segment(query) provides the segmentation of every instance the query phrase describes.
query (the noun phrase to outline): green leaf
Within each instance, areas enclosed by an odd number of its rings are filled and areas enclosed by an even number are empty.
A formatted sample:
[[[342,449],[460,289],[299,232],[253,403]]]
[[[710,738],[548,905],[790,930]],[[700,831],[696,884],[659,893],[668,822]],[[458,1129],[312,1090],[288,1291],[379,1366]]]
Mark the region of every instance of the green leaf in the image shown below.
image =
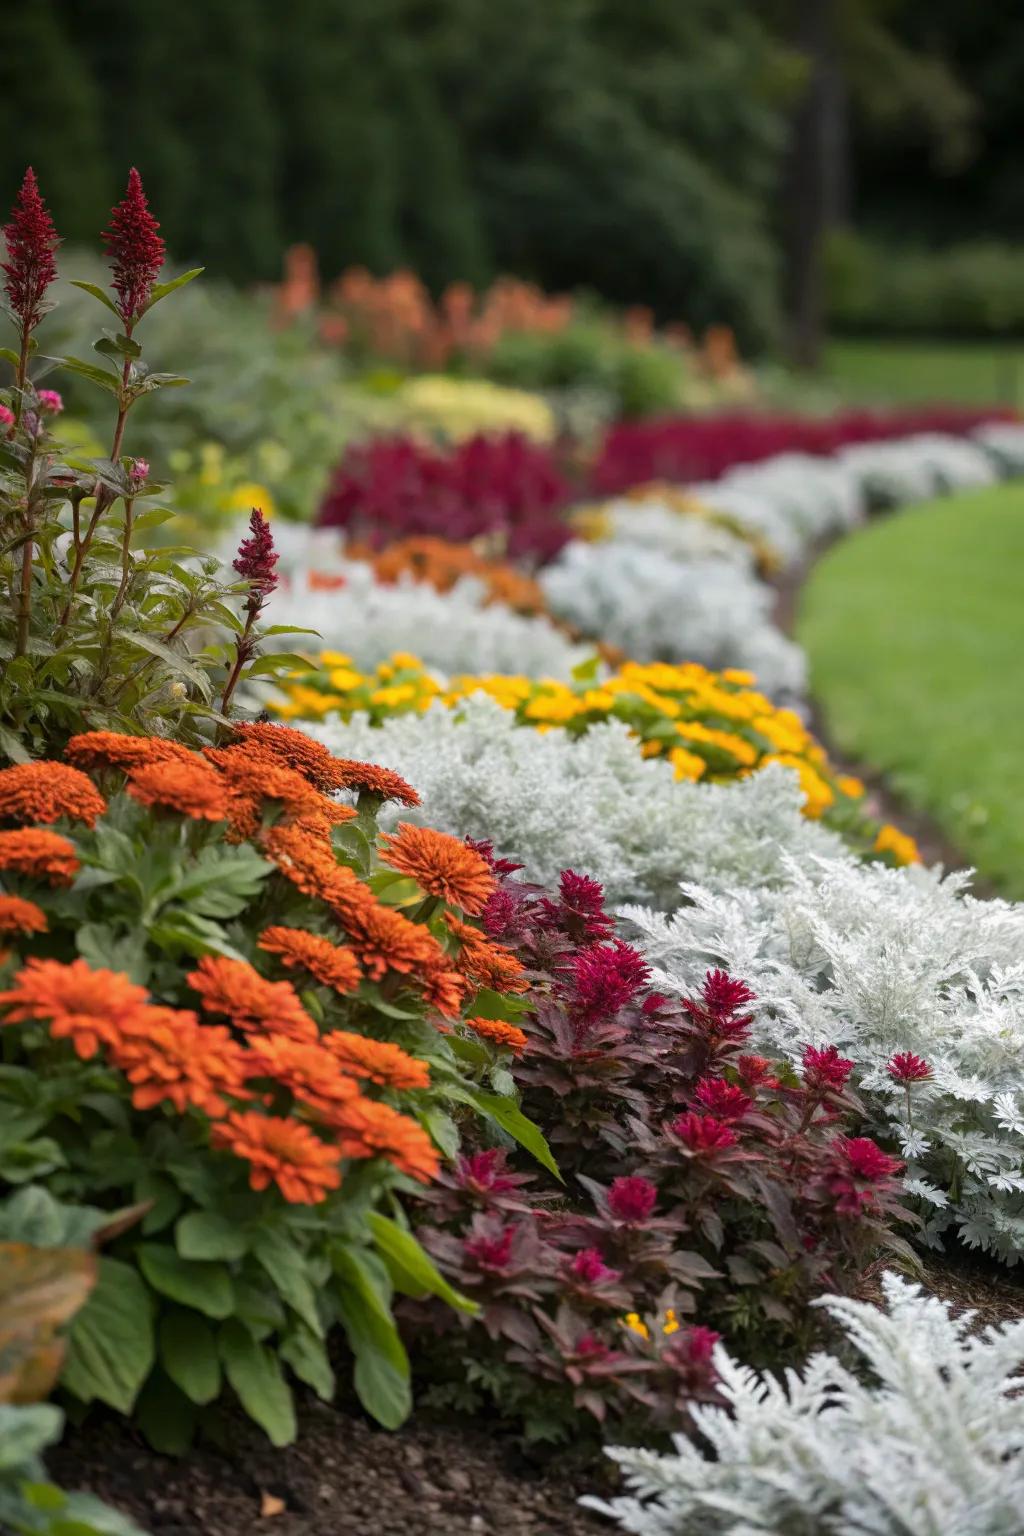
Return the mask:
[[[247,678],[266,675],[273,675],[283,671],[315,671],[319,669],[319,663],[307,657],[294,653],[277,652],[258,658],[244,670],[243,676]]]
[[[366,1252],[337,1243],[332,1250],[332,1262],[337,1279],[337,1304],[349,1344],[355,1358],[354,1384],[361,1402],[368,1413],[386,1428],[397,1429],[408,1416],[412,1405],[409,1361],[390,1310],[390,1306]]]
[[[12,1472],[39,1455],[44,1449],[59,1440],[63,1423],[63,1415],[58,1408],[48,1404],[20,1405],[0,1404],[0,1472]]]
[[[476,994],[468,1011],[469,1016],[495,1020],[514,1021],[520,1018],[531,1009],[530,1001],[518,996],[507,996],[488,988],[481,988]]]
[[[114,336],[106,332],[103,337],[94,342],[93,349],[105,356],[136,359],[142,355],[142,348],[138,343],[122,334]]]
[[[258,1343],[238,1321],[232,1319],[220,1330],[218,1341],[219,1352],[228,1379],[246,1413],[265,1431],[274,1445],[280,1447],[290,1444],[296,1436],[296,1423],[292,1396],[275,1355],[269,1348]]]
[[[37,1248],[73,1247],[82,1248],[90,1246],[93,1234],[109,1220],[109,1213],[94,1207],[60,1203],[45,1187],[29,1185],[21,1188],[0,1206],[0,1240],[24,1243]]]
[[[221,1388],[221,1372],[215,1333],[208,1323],[191,1310],[172,1309],[161,1320],[159,1326],[160,1361],[167,1375],[192,1403],[202,1406],[215,1400]]]
[[[61,1378],[63,1385],[84,1403],[98,1400],[124,1414],[130,1413],[141,1386],[152,1367],[155,1356],[152,1300],[136,1269],[125,1263],[104,1257],[99,1260],[97,1285],[71,1325],[67,1354]]]
[[[223,1319],[231,1314],[233,1306],[233,1289],[229,1273],[221,1264],[184,1259],[169,1245],[143,1243],[137,1250],[138,1263],[142,1273],[153,1289],[170,1298],[216,1319]]]
[[[39,1137],[34,1139],[21,1141],[5,1146],[0,1154],[0,1177],[13,1184],[23,1184],[66,1165],[66,1157],[57,1141],[49,1137]]]
[[[242,1258],[249,1249],[249,1240],[242,1228],[225,1216],[215,1211],[194,1211],[182,1217],[175,1228],[175,1241],[178,1253],[185,1259],[198,1260],[236,1260]]]
[[[275,1285],[281,1297],[319,1337],[324,1332],[317,1307],[316,1294],[309,1278],[307,1262],[301,1250],[281,1231],[269,1228],[258,1234],[252,1250],[256,1259]]]
[[[410,1296],[435,1295],[452,1307],[469,1315],[476,1315],[480,1310],[478,1304],[454,1289],[442,1275],[432,1260],[414,1236],[391,1219],[379,1212],[371,1212],[367,1219],[377,1248],[384,1258],[397,1288]]]
[[[71,280],[71,285],[76,287],[90,294],[102,303],[120,319],[120,314],[114,302],[102,288],[93,283],[81,280]]]
[[[597,678],[602,664],[600,654],[595,654],[572,669],[571,675],[574,680],[583,683],[593,683]]]
[[[158,1368],[147,1382],[141,1394],[133,1416],[149,1444],[160,1453],[176,1457],[184,1455],[191,1446],[196,1426],[195,1410],[183,1391]]]
[[[7,727],[0,725],[0,749],[6,757],[15,763],[24,763],[30,761],[30,756],[19,737]]]
[[[450,1085],[445,1089],[449,1096],[472,1105],[514,1139],[561,1182],[564,1182],[544,1135],[536,1124],[525,1115],[514,1100],[503,1095],[488,1093],[461,1085]]]
[[[143,315],[169,294],[179,289],[192,281],[204,272],[205,267],[197,267],[187,271],[176,278],[154,285],[148,302],[142,312]]]
[[[178,948],[198,957],[208,954],[218,954],[230,959],[247,961],[248,957],[226,939],[220,926],[214,922],[191,913],[186,909],[172,909],[158,922],[151,924],[148,931],[152,942],[162,949],[171,950]]]
[[[137,646],[163,661],[174,672],[187,679],[207,703],[212,699],[212,683],[204,671],[181,654],[162,642],[142,631],[133,631],[124,637],[130,644]]]
[[[324,1343],[307,1329],[299,1325],[293,1333],[280,1344],[278,1354],[291,1368],[299,1379],[312,1388],[323,1401],[332,1402],[335,1391],[335,1380]]]
[[[119,395],[121,387],[120,380],[111,373],[95,365],[73,357],[68,357],[65,361],[65,368],[91,381],[114,395]]]
[[[143,986],[149,981],[150,967],[146,954],[145,932],[137,928],[127,933],[115,934],[108,925],[97,923],[83,923],[75,930],[75,941],[79,954],[95,969],[109,968],[128,974],[133,982]]]
[[[149,1236],[163,1229],[175,1218],[183,1203],[181,1192],[171,1180],[162,1174],[145,1173],[135,1181],[133,1192],[136,1201],[150,1203],[151,1207],[143,1218],[141,1230],[144,1236]]]

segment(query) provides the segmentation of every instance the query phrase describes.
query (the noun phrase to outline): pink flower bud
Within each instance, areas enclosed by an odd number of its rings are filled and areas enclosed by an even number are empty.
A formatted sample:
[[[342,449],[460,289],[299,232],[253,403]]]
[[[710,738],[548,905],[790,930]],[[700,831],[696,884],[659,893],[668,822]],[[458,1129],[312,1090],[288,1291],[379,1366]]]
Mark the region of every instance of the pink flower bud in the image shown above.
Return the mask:
[[[56,415],[63,411],[64,406],[62,396],[56,390],[44,389],[37,392],[37,398],[40,409],[50,414]]]

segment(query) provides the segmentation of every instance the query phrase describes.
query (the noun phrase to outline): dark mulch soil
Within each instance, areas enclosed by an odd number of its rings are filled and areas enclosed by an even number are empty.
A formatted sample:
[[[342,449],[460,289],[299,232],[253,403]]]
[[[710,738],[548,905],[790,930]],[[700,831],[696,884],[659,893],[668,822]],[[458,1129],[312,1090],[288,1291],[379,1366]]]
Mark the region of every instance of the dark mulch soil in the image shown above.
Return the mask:
[[[946,1255],[923,1255],[920,1281],[925,1289],[960,1312],[969,1309],[975,1312],[974,1328],[979,1330],[991,1325],[998,1326],[1024,1317],[1024,1267],[1010,1269],[995,1260],[962,1248],[954,1248]],[[882,1305],[881,1274],[891,1264],[881,1260],[866,1270],[856,1291],[860,1299]]]
[[[303,1405],[297,1444],[278,1451],[241,1419],[233,1424],[229,1451],[200,1447],[180,1462],[158,1455],[114,1418],[98,1419],[67,1433],[64,1443],[48,1457],[48,1471],[65,1487],[91,1491],[136,1520],[151,1536],[500,1536],[594,1536],[609,1529],[606,1522],[577,1507],[578,1494],[593,1489],[605,1473],[597,1467],[588,1483],[577,1486],[557,1473],[557,1455],[542,1474],[488,1429],[414,1421],[395,1435],[375,1428],[365,1420],[312,1400]]]

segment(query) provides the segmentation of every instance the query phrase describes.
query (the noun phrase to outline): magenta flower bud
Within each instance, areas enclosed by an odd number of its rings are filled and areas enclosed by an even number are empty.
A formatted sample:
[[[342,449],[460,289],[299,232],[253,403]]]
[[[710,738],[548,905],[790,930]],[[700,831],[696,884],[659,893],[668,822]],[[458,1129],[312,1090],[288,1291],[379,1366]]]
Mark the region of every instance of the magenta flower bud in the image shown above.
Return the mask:
[[[130,481],[134,484],[141,484],[147,481],[150,471],[150,465],[147,460],[140,458],[132,461],[128,471]]]
[[[0,405],[0,425],[10,427],[14,425],[16,419],[14,413],[6,405]]]
[[[808,1045],[804,1050],[802,1059],[805,1081],[809,1088],[819,1091],[841,1091],[854,1068],[855,1062],[841,1057],[835,1044],[818,1049]]]
[[[905,1085],[930,1078],[933,1072],[927,1061],[911,1052],[900,1052],[893,1055],[886,1070],[895,1082]]]
[[[639,1223],[647,1220],[653,1212],[657,1198],[657,1187],[645,1178],[638,1176],[619,1176],[613,1182],[608,1193],[608,1205],[613,1216],[622,1222]]]
[[[37,398],[40,409],[50,414],[56,415],[63,411],[64,406],[62,396],[56,390],[44,389],[37,392]]]

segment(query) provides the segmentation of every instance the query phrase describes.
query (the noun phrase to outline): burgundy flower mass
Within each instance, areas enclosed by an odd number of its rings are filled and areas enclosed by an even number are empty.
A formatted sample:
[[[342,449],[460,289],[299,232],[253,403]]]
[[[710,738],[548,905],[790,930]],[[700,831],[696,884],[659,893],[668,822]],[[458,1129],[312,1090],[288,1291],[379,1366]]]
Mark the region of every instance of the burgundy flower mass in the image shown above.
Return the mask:
[[[274,547],[273,537],[269,524],[259,509],[253,507],[249,521],[250,537],[241,541],[233,567],[244,579],[248,580],[256,593],[265,596],[274,591],[278,583],[276,568],[279,556]]]
[[[4,287],[10,306],[25,331],[33,329],[41,320],[46,290],[57,274],[55,255],[60,241],[39,189],[34,170],[30,166],[26,172],[9,220],[4,229],[7,259],[1,264],[5,277]]]
[[[125,196],[112,210],[109,228],[103,232],[106,253],[112,260],[113,286],[119,300],[119,313],[126,326],[131,328],[149,302],[153,287],[164,263],[166,246],[158,231],[160,226],[149,210],[141,179],[135,167],[130,170]]]

